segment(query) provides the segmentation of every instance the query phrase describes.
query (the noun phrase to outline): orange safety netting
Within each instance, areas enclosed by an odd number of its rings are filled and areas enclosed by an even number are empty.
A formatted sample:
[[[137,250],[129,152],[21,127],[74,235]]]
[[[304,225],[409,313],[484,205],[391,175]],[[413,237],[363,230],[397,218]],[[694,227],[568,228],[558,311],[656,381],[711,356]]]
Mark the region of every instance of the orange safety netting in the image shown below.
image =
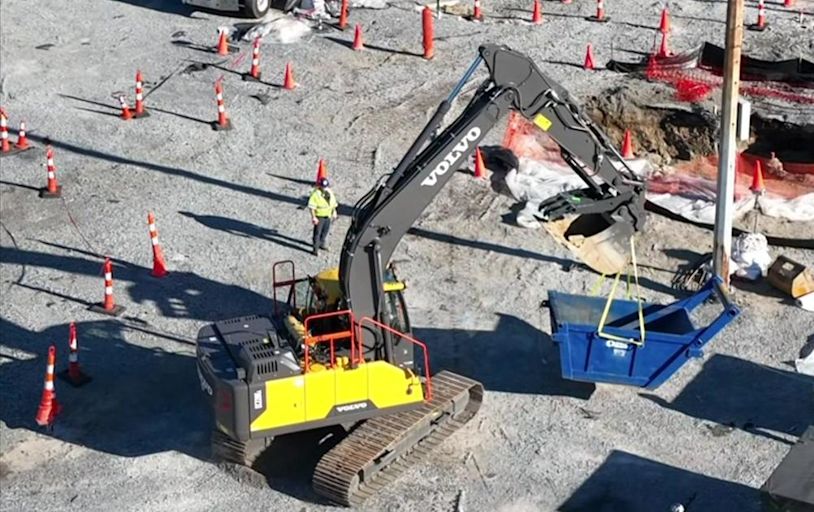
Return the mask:
[[[698,67],[679,67],[662,63],[659,57],[651,54],[645,73],[648,80],[668,83],[675,87],[677,92],[677,99],[690,102],[697,102],[706,98],[714,88],[722,87],[723,79],[709,70]],[[814,105],[814,92],[810,93],[780,82],[752,81],[741,83],[739,89],[741,95],[752,97],[767,97],[797,103]]]

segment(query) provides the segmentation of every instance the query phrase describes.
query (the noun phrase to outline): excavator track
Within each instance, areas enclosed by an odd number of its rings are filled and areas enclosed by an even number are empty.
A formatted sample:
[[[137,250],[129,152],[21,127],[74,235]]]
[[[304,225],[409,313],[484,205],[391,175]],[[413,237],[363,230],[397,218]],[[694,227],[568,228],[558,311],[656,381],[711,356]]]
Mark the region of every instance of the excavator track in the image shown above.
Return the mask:
[[[404,471],[424,459],[435,447],[474,417],[481,405],[484,391],[480,382],[443,370],[432,378],[432,399],[415,409],[376,417],[364,422],[321,458],[314,471],[313,486],[315,492],[338,504],[349,506],[359,505],[400,476]]]
[[[229,463],[252,467],[259,456],[271,443],[274,438],[263,438],[246,442],[242,442],[234,439],[216,429],[212,431],[211,441],[212,459],[219,463]]]

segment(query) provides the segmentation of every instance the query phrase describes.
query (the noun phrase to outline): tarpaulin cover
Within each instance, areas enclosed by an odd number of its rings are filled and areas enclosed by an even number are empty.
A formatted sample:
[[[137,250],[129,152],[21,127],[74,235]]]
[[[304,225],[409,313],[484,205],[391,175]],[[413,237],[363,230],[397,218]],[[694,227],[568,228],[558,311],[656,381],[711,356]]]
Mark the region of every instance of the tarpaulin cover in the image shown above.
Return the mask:
[[[768,494],[774,500],[789,507],[782,510],[814,510],[814,426],[810,426],[805,432],[768,479],[761,490]],[[791,508],[792,504],[796,508]]]
[[[532,216],[538,203],[560,192],[585,187],[583,183],[561,158],[558,145],[539,129],[519,115],[512,114],[503,144],[517,156],[520,165],[505,176],[506,185],[517,200],[527,202],[527,209],[518,214],[518,223],[528,228],[538,225]],[[647,181],[647,200],[689,220],[710,225],[714,224],[716,192],[717,157],[708,157],[656,169],[644,159],[628,161],[628,166]],[[812,166],[797,165],[794,173],[787,171],[782,162],[763,159],[765,194],[757,196],[749,190],[757,156],[741,155],[737,163],[735,194],[735,214],[737,218],[752,211],[757,200],[763,214],[795,221],[814,221],[814,174],[808,174]]]

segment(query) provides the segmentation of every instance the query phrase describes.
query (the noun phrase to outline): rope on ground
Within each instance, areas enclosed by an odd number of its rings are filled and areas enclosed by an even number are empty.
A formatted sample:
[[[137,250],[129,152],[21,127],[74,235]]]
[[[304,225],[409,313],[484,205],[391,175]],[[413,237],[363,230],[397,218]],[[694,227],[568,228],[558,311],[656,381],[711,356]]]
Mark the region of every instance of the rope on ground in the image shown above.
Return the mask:
[[[78,224],[72,215],[70,210],[64,197],[60,197],[61,201],[64,208],[67,216],[77,233],[89,251],[99,257],[101,253],[98,251],[96,249],[82,232]]]
[[[10,238],[15,249],[19,251],[20,249],[15,237],[8,227],[0,219],[0,226]],[[23,280],[25,276],[27,268],[26,264],[22,262],[22,269],[20,274],[14,282],[10,284],[8,289],[15,285],[19,285]]]

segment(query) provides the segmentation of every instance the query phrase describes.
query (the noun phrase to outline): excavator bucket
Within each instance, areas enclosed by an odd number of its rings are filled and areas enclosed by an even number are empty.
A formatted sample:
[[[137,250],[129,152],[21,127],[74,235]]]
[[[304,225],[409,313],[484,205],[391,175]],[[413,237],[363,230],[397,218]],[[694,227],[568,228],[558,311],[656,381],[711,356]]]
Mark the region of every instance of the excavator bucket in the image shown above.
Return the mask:
[[[630,252],[630,240],[634,232],[633,226],[626,222],[614,220],[607,216],[595,214],[589,214],[578,216],[571,216],[555,221],[543,223],[546,230],[559,242],[565,246],[576,256],[589,267],[597,272],[604,274],[615,274],[624,270],[629,262]]]

